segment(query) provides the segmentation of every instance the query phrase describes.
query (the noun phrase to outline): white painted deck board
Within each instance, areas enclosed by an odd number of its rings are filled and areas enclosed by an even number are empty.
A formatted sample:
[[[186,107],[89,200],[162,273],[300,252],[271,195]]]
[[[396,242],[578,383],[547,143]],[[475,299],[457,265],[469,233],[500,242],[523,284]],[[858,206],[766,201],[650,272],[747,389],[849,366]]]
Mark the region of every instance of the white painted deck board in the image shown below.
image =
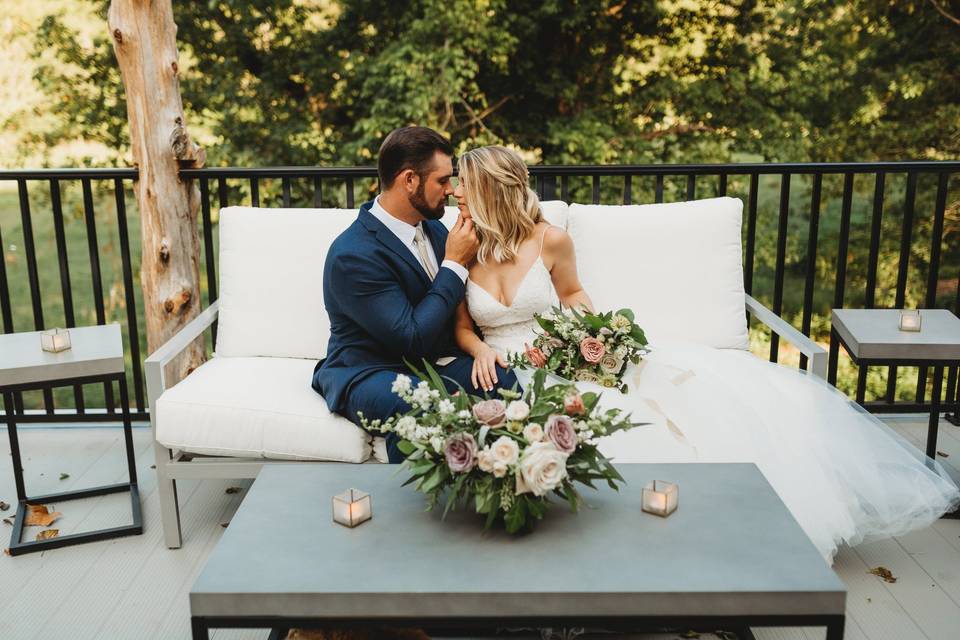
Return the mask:
[[[223,532],[220,523],[230,521],[251,481],[180,481],[179,488],[185,543],[181,550],[166,550],[161,535],[150,432],[146,429],[134,430],[145,529],[142,535],[15,557],[0,556],[0,638],[15,640],[35,638],[137,638],[190,638],[188,591]],[[960,520],[942,520],[928,528],[897,539],[840,550],[834,568],[848,588],[847,640],[918,640],[960,637]],[[121,431],[117,429],[30,429],[20,430],[29,493],[38,494],[122,481],[126,472]],[[63,533],[129,522],[128,496],[121,494],[53,505],[65,515],[54,526]],[[942,421],[938,449],[951,455],[938,459],[944,465],[960,469],[960,429]],[[0,433],[0,499],[13,504],[15,497],[7,437]],[[892,427],[918,446],[927,435],[924,416],[896,417],[887,420]],[[825,636],[820,629],[754,629],[759,640],[818,640]],[[217,630],[210,635],[217,640],[262,640],[268,636],[265,630]],[[899,580],[891,586],[866,571],[881,564],[890,568]],[[676,634],[647,634],[643,640],[676,639]],[[226,495],[227,486],[244,487],[240,494]],[[9,537],[10,528],[1,524],[0,534]],[[70,473],[68,480],[59,480],[60,472]]]

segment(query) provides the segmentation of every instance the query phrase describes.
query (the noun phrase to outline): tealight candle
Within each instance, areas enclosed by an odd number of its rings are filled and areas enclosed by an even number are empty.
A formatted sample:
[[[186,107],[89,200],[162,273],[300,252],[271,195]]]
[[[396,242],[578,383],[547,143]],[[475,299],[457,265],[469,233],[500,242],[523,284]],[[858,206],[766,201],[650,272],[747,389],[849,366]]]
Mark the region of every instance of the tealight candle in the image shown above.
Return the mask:
[[[372,499],[369,494],[356,489],[351,489],[333,497],[333,517],[334,521],[347,527],[352,528],[372,518]]]
[[[899,329],[902,331],[910,331],[917,332],[921,331],[921,317],[920,310],[916,309],[905,309],[900,311]]]
[[[642,511],[664,517],[668,516],[678,508],[679,490],[678,485],[663,481],[655,480],[644,487],[642,491]]]
[[[41,346],[44,351],[55,353],[70,349],[71,345],[69,331],[65,329],[54,328],[53,329],[41,332]]]

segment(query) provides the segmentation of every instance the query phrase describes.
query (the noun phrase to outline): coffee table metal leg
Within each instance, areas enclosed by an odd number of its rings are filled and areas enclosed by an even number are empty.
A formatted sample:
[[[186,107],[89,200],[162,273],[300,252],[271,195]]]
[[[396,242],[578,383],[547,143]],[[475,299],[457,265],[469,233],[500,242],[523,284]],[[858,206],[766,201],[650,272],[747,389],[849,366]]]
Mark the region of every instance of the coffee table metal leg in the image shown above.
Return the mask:
[[[192,639],[195,640],[209,640],[209,630],[205,618],[199,617],[191,617]]]
[[[826,640],[843,640],[845,629],[845,616],[838,616],[831,622],[827,623]]]

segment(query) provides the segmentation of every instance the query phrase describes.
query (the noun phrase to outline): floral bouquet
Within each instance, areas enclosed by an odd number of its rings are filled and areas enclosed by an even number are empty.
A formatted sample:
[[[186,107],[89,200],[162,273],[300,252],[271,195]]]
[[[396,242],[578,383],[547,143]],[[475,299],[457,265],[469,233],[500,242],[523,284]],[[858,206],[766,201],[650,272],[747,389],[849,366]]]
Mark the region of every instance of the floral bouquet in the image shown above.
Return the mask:
[[[567,313],[555,307],[550,314],[536,314],[535,318],[542,329],[526,352],[511,354],[508,359],[511,366],[522,368],[539,367],[568,380],[591,382],[626,393],[628,388],[623,379],[627,361],[637,364],[648,349],[644,332],[634,321],[634,313],[628,309],[598,314],[572,309]]]
[[[593,481],[605,481],[614,490],[623,479],[608,459],[597,450],[597,440],[602,436],[639,426],[617,409],[601,410],[597,408],[598,394],[579,394],[573,385],[544,386],[546,372],[538,369],[527,392],[500,390],[501,399],[483,399],[469,395],[462,389],[451,396],[437,373],[427,364],[426,375],[413,370],[422,380],[415,388],[409,376],[398,374],[391,390],[412,406],[411,412],[382,421],[362,421],[365,428],[395,433],[401,438],[398,447],[407,457],[404,466],[413,474],[404,484],[415,483],[415,488],[427,496],[429,510],[445,500],[443,516],[455,505],[468,506],[486,518],[486,529],[502,518],[509,533],[532,529],[536,521],[542,519],[549,507],[551,494],[564,499],[575,512],[583,501],[573,483],[577,482],[595,488]]]

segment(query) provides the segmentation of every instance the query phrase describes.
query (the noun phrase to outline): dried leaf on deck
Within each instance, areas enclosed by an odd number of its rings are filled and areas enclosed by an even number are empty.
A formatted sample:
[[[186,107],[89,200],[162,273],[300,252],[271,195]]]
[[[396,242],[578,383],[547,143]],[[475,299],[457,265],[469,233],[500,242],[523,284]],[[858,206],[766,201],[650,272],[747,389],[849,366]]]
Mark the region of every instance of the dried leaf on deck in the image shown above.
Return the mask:
[[[243,490],[242,489],[241,487],[231,486],[226,489],[225,493],[228,494],[234,494],[238,493]]]
[[[5,518],[4,517],[3,522],[8,525],[13,526],[13,521],[9,518]]]
[[[69,478],[70,476],[70,474],[61,472],[59,478],[61,481]]]
[[[883,566],[879,566],[870,570],[868,573],[875,575],[882,578],[885,582],[890,583],[897,583],[897,578],[892,574],[890,570]]]
[[[10,508],[9,504],[3,501],[0,501],[0,511],[6,511]]]
[[[59,512],[49,512],[47,505],[28,505],[24,524],[28,526],[41,526],[46,527],[50,525],[63,515]]]
[[[151,464],[153,465],[150,465],[150,469],[156,469],[156,465],[155,464]]]
[[[224,522],[220,523],[220,525],[222,528],[226,528],[228,527],[230,523],[228,522]]]
[[[938,456],[943,457],[945,458],[950,456],[950,454],[943,451],[937,450],[936,453]]]
[[[48,529],[38,533],[36,536],[36,541],[40,541],[49,539],[57,537],[59,534],[59,529]]]
[[[5,548],[3,551],[5,556],[11,556],[11,554],[9,548]]]

